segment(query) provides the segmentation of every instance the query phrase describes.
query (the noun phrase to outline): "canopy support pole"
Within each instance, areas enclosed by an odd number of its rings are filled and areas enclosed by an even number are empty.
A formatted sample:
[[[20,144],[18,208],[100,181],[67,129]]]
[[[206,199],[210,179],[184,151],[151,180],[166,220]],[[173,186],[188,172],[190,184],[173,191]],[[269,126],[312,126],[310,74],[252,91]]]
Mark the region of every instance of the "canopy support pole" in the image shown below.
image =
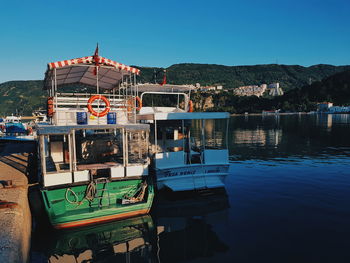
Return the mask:
[[[99,69],[100,68],[96,67],[96,82],[97,94],[99,94],[99,76],[98,78],[99,74]]]

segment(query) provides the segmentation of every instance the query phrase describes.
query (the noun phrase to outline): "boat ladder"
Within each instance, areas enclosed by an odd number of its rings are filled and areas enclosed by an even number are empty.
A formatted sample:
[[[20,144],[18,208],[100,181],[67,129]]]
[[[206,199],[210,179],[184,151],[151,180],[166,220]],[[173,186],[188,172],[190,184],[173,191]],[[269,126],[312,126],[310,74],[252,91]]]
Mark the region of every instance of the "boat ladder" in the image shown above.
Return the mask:
[[[96,189],[95,198],[98,199],[98,204],[99,208],[102,208],[103,204],[104,196],[105,191],[107,194],[108,202],[108,206],[110,206],[111,205],[109,189],[108,188],[108,182],[109,184],[108,178],[104,177],[99,178],[95,179],[94,178],[94,182],[96,186]],[[100,184],[104,184],[103,185],[101,189],[98,189],[98,185]],[[101,192],[100,196],[99,193],[99,192]]]

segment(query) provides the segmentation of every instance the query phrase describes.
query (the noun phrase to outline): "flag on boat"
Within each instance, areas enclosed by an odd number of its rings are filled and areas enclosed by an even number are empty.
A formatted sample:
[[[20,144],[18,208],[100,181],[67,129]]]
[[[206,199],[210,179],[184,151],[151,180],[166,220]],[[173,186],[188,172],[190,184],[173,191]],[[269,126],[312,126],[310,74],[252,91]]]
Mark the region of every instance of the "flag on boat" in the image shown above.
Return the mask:
[[[99,67],[99,63],[98,48],[98,43],[94,54],[93,59],[95,63],[94,75],[97,75],[97,71]]]

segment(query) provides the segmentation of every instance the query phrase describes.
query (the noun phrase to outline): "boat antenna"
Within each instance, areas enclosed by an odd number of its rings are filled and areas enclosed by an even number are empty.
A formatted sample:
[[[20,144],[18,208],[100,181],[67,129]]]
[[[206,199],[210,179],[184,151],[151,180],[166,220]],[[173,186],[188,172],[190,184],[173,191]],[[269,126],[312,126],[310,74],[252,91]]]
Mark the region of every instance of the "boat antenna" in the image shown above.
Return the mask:
[[[154,69],[153,74],[153,78],[154,84],[157,84],[157,74],[156,69]]]

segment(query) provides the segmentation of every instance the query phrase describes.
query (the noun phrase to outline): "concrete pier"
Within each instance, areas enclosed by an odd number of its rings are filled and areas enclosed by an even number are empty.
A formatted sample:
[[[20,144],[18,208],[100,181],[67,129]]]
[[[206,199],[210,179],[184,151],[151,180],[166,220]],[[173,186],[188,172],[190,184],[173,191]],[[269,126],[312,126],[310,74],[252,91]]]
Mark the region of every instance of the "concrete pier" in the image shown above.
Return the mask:
[[[29,261],[30,242],[31,234],[31,215],[28,200],[28,167],[30,166],[28,160],[34,149],[34,143],[0,143],[0,230],[0,262],[25,262]]]

